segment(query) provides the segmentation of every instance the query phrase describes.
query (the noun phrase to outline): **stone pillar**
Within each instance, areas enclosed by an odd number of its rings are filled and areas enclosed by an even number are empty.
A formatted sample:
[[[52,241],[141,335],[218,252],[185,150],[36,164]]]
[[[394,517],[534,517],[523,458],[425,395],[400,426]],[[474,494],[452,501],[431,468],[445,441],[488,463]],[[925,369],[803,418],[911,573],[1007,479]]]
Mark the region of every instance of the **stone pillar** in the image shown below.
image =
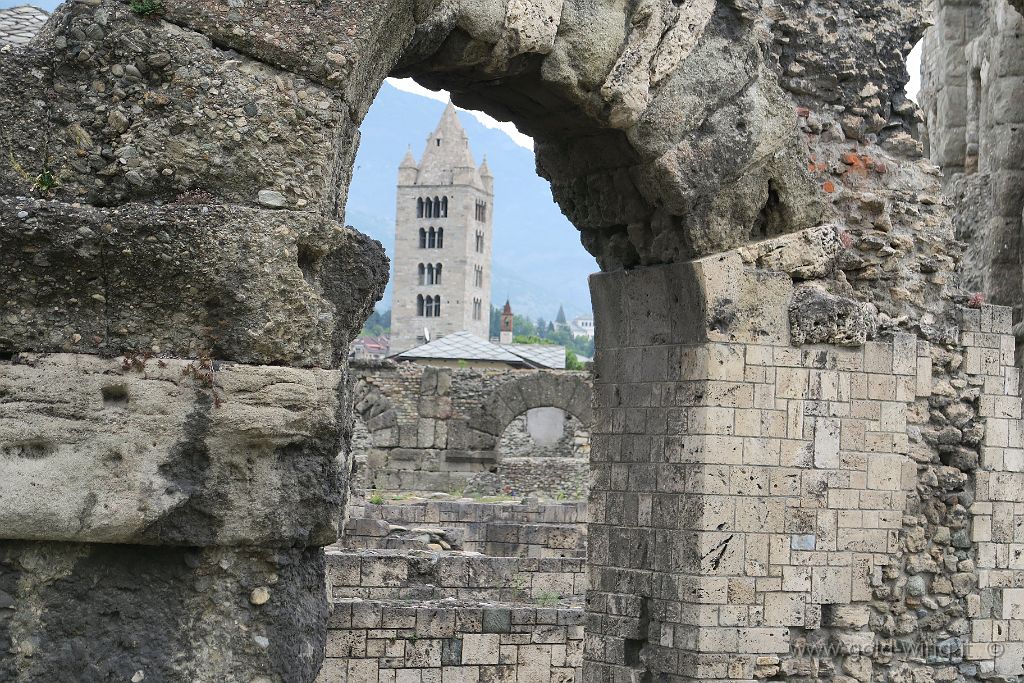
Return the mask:
[[[329,139],[343,140],[352,127],[347,106],[328,89],[214,45],[205,36],[110,1],[62,5],[35,47],[0,56],[0,117],[6,162],[0,168],[0,680],[14,682],[83,680],[273,683],[313,681],[323,659],[328,611],[322,546],[335,540],[346,496],[349,464],[343,451],[352,407],[344,367],[349,341],[382,291],[388,267],[381,246],[334,220],[334,196],[345,172]]]
[[[905,334],[883,342],[866,342],[861,308],[820,288],[839,245],[832,228],[818,228],[692,262],[596,275],[591,280],[598,328],[589,538],[589,594],[584,681],[671,681],[746,680],[774,676],[804,644],[802,632],[834,635],[847,655],[852,644],[873,642],[866,605],[886,555],[897,551],[907,494],[916,484],[916,467],[908,455],[907,406],[931,390],[928,346]],[[796,307],[795,328],[790,327],[790,307]],[[828,342],[794,346],[792,340]]]

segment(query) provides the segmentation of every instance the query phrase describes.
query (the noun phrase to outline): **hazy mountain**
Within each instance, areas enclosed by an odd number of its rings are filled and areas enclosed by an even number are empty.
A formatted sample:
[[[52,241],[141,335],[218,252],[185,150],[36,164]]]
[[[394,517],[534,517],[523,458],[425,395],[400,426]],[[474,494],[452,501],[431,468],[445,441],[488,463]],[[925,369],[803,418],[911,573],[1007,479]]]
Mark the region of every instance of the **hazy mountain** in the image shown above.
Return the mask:
[[[591,312],[587,275],[598,270],[594,259],[581,247],[578,231],[568,222],[552,199],[548,182],[536,176],[533,152],[515,144],[505,133],[487,128],[465,112],[459,114],[478,165],[485,154],[495,179],[492,303],[499,305],[510,297],[516,313],[553,320],[561,303],[570,317]],[[392,256],[395,213],[395,188],[398,166],[410,143],[417,160],[422,154],[427,136],[433,131],[445,107],[444,103],[401,91],[385,83],[363,123],[354,176],[347,205],[346,222],[381,242]],[[383,305],[390,307],[390,286]]]

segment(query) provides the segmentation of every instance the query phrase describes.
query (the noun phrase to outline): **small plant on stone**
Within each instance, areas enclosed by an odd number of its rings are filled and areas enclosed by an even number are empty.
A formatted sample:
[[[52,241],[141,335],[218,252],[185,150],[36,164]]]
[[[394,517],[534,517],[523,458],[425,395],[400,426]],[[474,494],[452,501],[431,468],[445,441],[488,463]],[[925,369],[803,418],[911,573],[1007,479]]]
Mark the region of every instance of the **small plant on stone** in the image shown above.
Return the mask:
[[[369,497],[368,502],[375,505],[381,505],[384,503],[384,499],[382,495],[378,494],[374,494]]]
[[[131,10],[138,15],[147,16],[156,14],[162,11],[163,8],[161,0],[131,0],[130,5]]]
[[[146,364],[153,355],[149,351],[142,353],[125,353],[122,362],[122,370],[126,372],[133,370],[137,372],[144,372],[146,368]]]
[[[222,404],[221,398],[217,393],[215,386],[215,375],[216,367],[214,362],[210,356],[204,353],[197,360],[190,363],[182,369],[182,375],[192,378],[198,389],[208,389],[212,397],[214,403],[214,407],[219,408]]]
[[[552,607],[556,606],[560,603],[561,597],[559,594],[553,591],[543,590],[539,590],[534,597],[534,602],[541,607]]]
[[[18,176],[31,185],[32,189],[41,194],[46,194],[61,185],[58,174],[49,167],[48,140],[44,147],[43,156],[45,160],[44,165],[40,172],[34,176],[21,165],[14,156],[13,148],[8,138],[7,144],[9,161],[12,168]]]
[[[38,191],[42,193],[46,193],[60,185],[60,183],[57,177],[51,169],[44,169],[41,173],[36,176],[33,183],[33,187]]]

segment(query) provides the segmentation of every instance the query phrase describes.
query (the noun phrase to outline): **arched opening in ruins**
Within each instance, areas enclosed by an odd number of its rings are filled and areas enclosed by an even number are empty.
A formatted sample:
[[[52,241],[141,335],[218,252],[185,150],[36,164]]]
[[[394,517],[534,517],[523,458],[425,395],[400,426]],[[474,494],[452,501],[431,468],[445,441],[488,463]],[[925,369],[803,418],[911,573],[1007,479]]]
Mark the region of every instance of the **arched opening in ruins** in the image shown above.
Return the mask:
[[[588,4],[508,3],[533,12],[488,12],[489,2],[414,8],[402,3],[164,3],[161,16],[142,16],[121,2],[69,3],[33,51],[5,55],[0,105],[14,129],[8,154],[35,174],[3,171],[3,261],[12,288],[4,309],[5,396],[19,396],[18,420],[60,442],[42,468],[5,458],[4,482],[19,493],[5,517],[0,575],[21,635],[0,666],[26,680],[51,680],[82,666],[102,678],[208,680],[388,680],[381,668],[501,667],[512,646],[520,681],[581,674],[584,680],[756,680],[791,676],[951,680],[1019,674],[1024,598],[1013,579],[1011,517],[1020,501],[1020,404],[1009,312],[953,290],[945,206],[908,130],[915,111],[902,97],[902,59],[923,23],[921,4],[842,2],[825,18],[796,3],[721,2]],[[517,525],[475,520],[501,557],[438,562],[377,554],[323,557],[348,484],[332,467],[348,402],[344,362],[347,344],[383,284],[380,249],[338,224],[359,119],[388,72],[447,87],[459,101],[516,121],[537,140],[538,166],[605,271],[592,279],[599,328],[589,520],[582,532],[572,507],[502,509]],[[445,442],[467,468],[482,466],[509,420],[539,402],[526,390],[488,404],[449,432],[439,426],[445,395],[435,377],[419,384],[413,431],[385,406],[365,422],[406,463]],[[460,589],[481,600],[515,600],[458,619],[446,608]],[[446,507],[424,503],[414,509],[428,553]],[[102,383],[117,374],[132,401],[104,406]],[[115,433],[140,445],[110,458],[110,411],[120,411]],[[264,116],[281,132],[273,145],[250,132],[249,118]],[[935,662],[906,654],[952,643],[967,651]],[[871,661],[854,649],[896,639],[899,647]],[[378,517],[362,537],[389,538],[395,525]],[[555,560],[554,569],[519,579],[529,560]],[[416,604],[392,611],[383,604],[408,587]],[[157,368],[136,351],[156,346],[169,357]],[[372,633],[404,632],[399,653]],[[587,589],[585,645],[582,609],[561,609]],[[328,608],[324,574],[345,598]],[[38,130],[54,130],[45,150],[33,143]],[[805,656],[808,643],[823,643],[828,656]],[[88,428],[62,433],[53,416]],[[586,535],[586,574],[574,553]],[[176,200],[196,184],[206,195]],[[126,134],[155,144],[124,145]]]
[[[589,490],[590,427],[562,409],[554,407],[542,407],[531,409],[513,419],[498,438],[497,449],[499,456],[496,471],[489,477],[490,481],[480,481],[477,486],[489,485],[496,495],[537,497],[546,500],[562,500],[585,501]]]

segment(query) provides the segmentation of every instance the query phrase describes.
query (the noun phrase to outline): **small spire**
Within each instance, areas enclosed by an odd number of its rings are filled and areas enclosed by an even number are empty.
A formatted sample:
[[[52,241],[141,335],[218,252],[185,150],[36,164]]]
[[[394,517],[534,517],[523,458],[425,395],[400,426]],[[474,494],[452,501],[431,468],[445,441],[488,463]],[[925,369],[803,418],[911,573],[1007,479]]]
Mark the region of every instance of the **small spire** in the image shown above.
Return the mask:
[[[512,310],[511,308],[509,299],[506,299],[506,301],[502,311],[504,315],[510,315],[512,314]]]
[[[490,170],[486,155],[485,153],[482,163],[479,168],[479,173],[481,177],[489,177],[493,178],[493,175]]]
[[[411,145],[409,145],[406,153],[400,165],[401,168],[413,168],[417,167],[417,163],[413,154]]]

